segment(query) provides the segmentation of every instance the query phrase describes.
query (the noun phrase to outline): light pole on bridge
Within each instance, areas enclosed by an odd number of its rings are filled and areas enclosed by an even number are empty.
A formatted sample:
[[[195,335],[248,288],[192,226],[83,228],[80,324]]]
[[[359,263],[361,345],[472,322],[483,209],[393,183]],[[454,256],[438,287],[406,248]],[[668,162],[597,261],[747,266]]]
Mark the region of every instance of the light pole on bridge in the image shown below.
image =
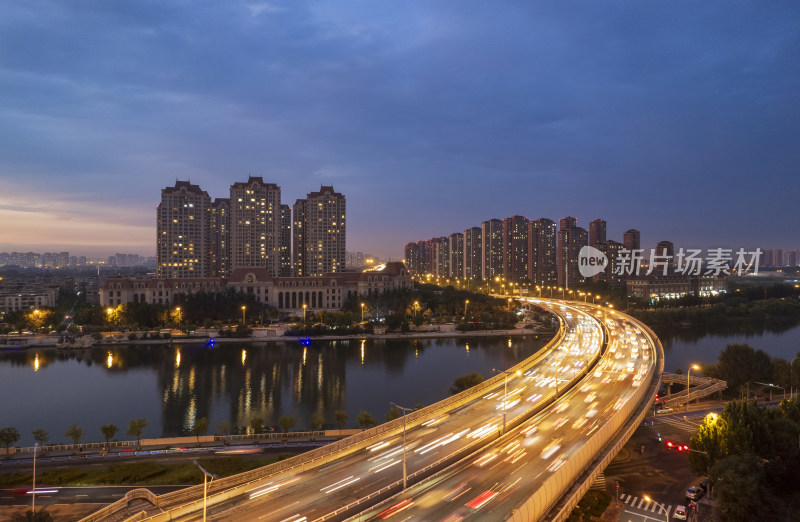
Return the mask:
[[[507,370],[498,370],[493,368],[492,371],[504,374],[504,384],[503,407],[503,426],[502,433],[505,434],[506,432],[506,424],[507,398],[507,388],[508,374],[514,374],[518,377],[522,375],[522,372],[518,370],[519,371],[514,372]]]
[[[403,490],[405,490],[407,486],[407,476],[406,453],[406,425],[405,416],[406,412],[413,411],[413,408],[408,408],[398,405],[394,402],[390,402],[390,405],[399,409],[403,411],[403,441],[402,464],[402,470]]]

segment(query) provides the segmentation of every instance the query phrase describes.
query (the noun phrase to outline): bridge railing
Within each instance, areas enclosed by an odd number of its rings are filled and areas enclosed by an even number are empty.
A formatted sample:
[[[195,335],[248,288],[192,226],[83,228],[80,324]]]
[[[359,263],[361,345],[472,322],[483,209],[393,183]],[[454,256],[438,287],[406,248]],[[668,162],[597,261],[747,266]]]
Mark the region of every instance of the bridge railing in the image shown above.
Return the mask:
[[[154,505],[157,505],[157,496],[147,489],[143,488],[139,488],[130,491],[121,499],[81,519],[81,522],[98,522],[126,508],[134,499],[145,499]],[[140,520],[140,518],[133,519],[129,518],[125,521]],[[136,516],[141,516],[137,514]]]

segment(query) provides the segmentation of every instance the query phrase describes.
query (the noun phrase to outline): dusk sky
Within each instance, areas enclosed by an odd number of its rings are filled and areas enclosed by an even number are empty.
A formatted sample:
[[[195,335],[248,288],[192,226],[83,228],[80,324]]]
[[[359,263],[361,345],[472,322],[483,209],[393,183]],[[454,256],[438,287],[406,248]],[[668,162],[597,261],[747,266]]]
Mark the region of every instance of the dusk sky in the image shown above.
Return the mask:
[[[644,247],[669,239],[678,247],[800,248],[800,1],[545,2],[405,1],[75,1],[9,0],[0,3],[0,251],[68,250],[74,255],[105,255],[121,252],[155,255],[155,211],[163,188],[188,179],[215,197],[228,197],[229,185],[255,175],[280,186],[286,205],[328,184],[347,197],[347,249],[400,258],[404,243],[463,230],[486,220],[520,214],[530,218],[576,216],[580,227],[599,217],[608,220],[608,238],[621,241],[625,229],[640,229]]]

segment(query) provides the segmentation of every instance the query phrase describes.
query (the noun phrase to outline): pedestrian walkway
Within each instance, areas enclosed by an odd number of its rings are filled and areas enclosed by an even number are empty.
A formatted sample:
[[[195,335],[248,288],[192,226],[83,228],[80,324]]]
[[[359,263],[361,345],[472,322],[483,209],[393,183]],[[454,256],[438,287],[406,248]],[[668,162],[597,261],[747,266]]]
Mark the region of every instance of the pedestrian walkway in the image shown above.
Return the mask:
[[[702,419],[694,419],[683,416],[670,416],[668,417],[663,417],[659,419],[660,423],[668,425],[691,434],[695,434],[704,421]]]
[[[629,494],[620,494],[620,501],[632,508],[643,511],[665,516],[668,519],[675,505],[668,505],[654,501],[654,500],[641,497],[633,496]]]

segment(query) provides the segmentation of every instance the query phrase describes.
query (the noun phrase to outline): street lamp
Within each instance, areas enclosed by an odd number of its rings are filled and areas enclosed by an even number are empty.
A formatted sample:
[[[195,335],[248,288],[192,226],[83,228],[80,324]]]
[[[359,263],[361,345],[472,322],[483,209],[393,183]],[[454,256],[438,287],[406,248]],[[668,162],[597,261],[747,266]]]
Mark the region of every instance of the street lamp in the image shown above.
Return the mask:
[[[303,309],[303,322],[305,326],[306,318],[306,314],[307,304],[305,303],[302,305]]]
[[[39,445],[37,441],[34,446],[33,467],[33,481],[32,496],[32,511],[33,519],[35,519],[35,499],[36,477],[36,457],[37,449]]]
[[[363,324],[364,320],[364,315],[365,303],[362,302],[360,305],[361,307],[361,321]]]
[[[464,313],[465,319],[467,315],[467,307],[469,303],[469,299],[465,300],[465,304]]]
[[[648,502],[653,502],[656,506],[660,506],[662,512],[663,511],[664,513],[666,522],[669,522],[669,516],[667,511],[663,509],[664,505],[661,503],[656,502],[647,495],[644,495],[644,499]]]
[[[686,402],[687,412],[689,408],[690,396],[690,373],[691,369],[700,370],[699,366],[695,364],[691,365],[687,371],[687,400]]]
[[[522,375],[522,372],[518,370],[519,371],[514,372],[507,370],[498,370],[493,368],[492,371],[504,374],[504,384],[503,407],[503,425],[502,434],[506,434],[506,422],[507,398],[507,388],[508,374],[514,374],[518,377]]]
[[[790,363],[790,395],[793,399],[793,364],[795,360],[800,359],[800,355],[792,359]]]
[[[419,310],[419,303],[418,301],[414,301],[414,317],[416,318],[418,310]],[[363,322],[363,318],[362,316],[362,320]]]
[[[203,468],[196,459],[192,461],[201,471],[204,475],[204,481],[203,512],[203,522],[206,522],[207,500],[207,485],[206,481],[207,477],[211,477],[211,481],[216,478],[218,478],[218,475],[210,473]]]
[[[402,470],[403,486],[403,490],[405,490],[407,486],[407,478],[406,455],[406,425],[405,416],[406,412],[413,411],[413,408],[408,408],[400,406],[393,402],[389,404],[403,411],[403,442],[402,463],[403,465]]]
[[[242,312],[242,324],[244,327],[246,319],[245,318],[246,306],[243,305],[241,308]]]

